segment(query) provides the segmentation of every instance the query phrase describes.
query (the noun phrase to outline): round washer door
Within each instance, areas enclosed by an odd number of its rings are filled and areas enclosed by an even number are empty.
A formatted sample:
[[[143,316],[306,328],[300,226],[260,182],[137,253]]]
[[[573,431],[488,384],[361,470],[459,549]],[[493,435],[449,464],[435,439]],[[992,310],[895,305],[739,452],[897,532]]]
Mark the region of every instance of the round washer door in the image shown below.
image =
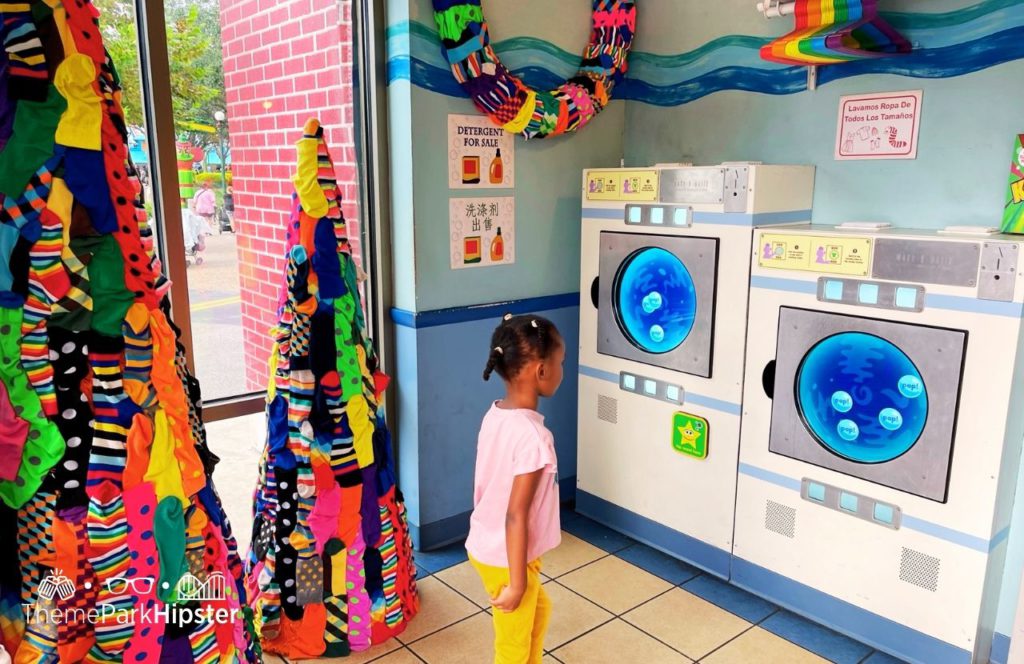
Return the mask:
[[[861,332],[844,332],[822,339],[804,356],[796,375],[796,406],[805,425],[817,442],[833,453],[856,463],[877,464],[889,462],[908,452],[920,439],[928,419],[928,392],[920,371],[907,354],[892,342],[878,336]]]
[[[660,247],[644,247],[630,254],[622,263],[616,277],[613,298],[615,316],[621,330],[632,345],[645,352],[655,354],[669,353],[683,344],[693,330],[697,309],[697,296],[693,279],[685,264],[674,254]]]

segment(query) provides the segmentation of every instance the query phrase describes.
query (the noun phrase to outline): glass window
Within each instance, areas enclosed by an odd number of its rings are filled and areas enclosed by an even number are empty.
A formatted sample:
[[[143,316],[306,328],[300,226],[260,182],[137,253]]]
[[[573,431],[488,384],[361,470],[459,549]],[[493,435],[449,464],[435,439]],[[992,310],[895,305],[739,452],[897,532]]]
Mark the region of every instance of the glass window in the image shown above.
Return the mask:
[[[194,367],[206,402],[259,393],[266,388],[272,327],[276,324],[296,162],[295,143],[301,138],[306,120],[317,117],[323,125],[341,191],[352,251],[361,267],[364,260],[361,193],[356,141],[364,135],[356,130],[354,41],[351,0],[163,0],[175,131],[180,219],[159,220],[159,224],[182,223],[183,245],[165,259],[186,261],[186,279],[176,278],[175,288],[187,288]],[[97,0],[108,15],[121,57],[136,48],[132,0]],[[141,141],[147,139],[140,103],[128,110]]]

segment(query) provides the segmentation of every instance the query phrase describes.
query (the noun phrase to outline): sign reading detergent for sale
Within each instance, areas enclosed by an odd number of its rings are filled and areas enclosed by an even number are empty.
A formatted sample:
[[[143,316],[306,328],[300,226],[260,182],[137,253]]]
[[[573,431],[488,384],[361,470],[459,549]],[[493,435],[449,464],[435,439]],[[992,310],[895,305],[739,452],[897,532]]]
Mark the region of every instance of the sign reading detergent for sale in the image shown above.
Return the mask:
[[[835,160],[908,159],[916,159],[917,155],[923,91],[870,94],[841,97],[835,152]]]

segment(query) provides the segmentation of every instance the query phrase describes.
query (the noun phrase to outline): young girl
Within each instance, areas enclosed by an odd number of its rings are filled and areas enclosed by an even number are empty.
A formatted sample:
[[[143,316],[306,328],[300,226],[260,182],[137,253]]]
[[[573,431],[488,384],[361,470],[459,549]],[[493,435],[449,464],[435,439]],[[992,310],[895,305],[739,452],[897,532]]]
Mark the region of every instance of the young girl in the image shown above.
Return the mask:
[[[496,664],[540,664],[543,654],[543,642],[552,606],[540,582],[541,556],[560,544],[559,496],[554,439],[537,410],[539,398],[553,396],[562,382],[565,347],[556,326],[541,317],[506,315],[492,336],[490,356],[483,376],[486,381],[495,370],[505,383],[506,397],[492,406],[483,421],[479,435],[475,478],[474,507],[466,548],[490,598],[493,609]]]

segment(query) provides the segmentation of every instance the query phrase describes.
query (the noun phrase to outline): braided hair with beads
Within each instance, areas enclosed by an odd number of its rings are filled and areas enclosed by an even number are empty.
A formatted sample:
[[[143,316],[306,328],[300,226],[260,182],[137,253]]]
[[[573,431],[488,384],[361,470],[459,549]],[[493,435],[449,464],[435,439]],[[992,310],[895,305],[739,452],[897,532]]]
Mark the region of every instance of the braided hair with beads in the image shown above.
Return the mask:
[[[485,382],[495,372],[506,381],[515,378],[528,362],[538,360],[546,360],[562,341],[556,326],[550,321],[541,317],[529,315],[514,316],[507,313],[492,335],[489,356],[483,375]]]

